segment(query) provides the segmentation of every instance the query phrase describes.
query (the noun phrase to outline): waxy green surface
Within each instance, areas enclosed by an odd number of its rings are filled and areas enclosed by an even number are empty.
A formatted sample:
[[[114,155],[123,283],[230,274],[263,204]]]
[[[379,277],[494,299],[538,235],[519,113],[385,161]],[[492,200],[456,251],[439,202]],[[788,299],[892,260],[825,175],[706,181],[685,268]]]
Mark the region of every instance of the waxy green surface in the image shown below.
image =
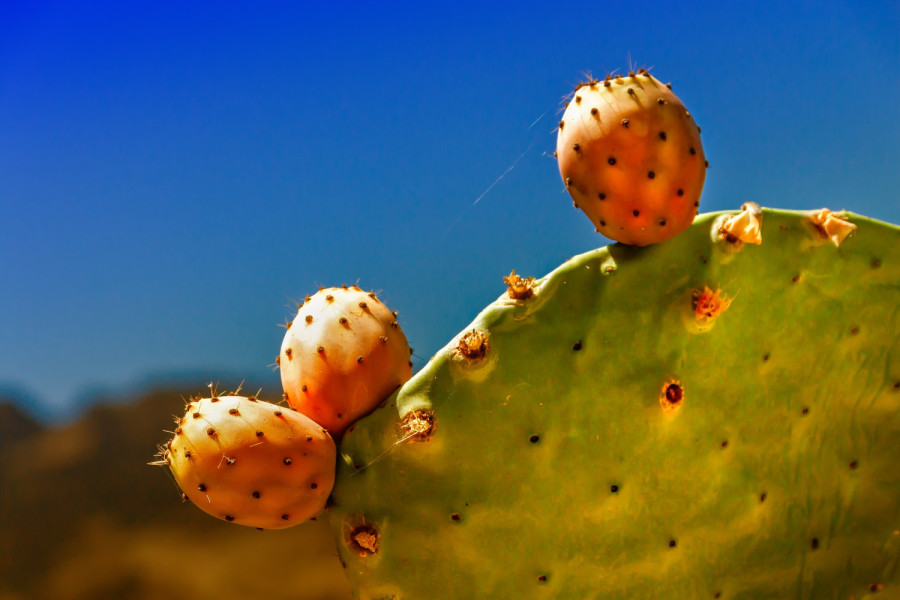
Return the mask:
[[[642,248],[613,245],[572,258],[538,282],[537,296],[524,302],[502,297],[484,309],[463,332],[479,327],[489,333],[489,353],[480,369],[452,359],[453,340],[376,412],[358,422],[343,438],[330,518],[357,598],[408,600],[499,598],[637,599],[642,598],[803,599],[900,598],[900,228],[850,214],[858,228],[839,248],[819,236],[801,212],[764,210],[762,246],[745,245],[735,253],[710,235],[717,214],[701,215],[686,232],[663,244]],[[705,332],[697,330],[690,294],[706,286],[724,291],[734,302]],[[415,409],[432,409],[437,427],[428,443],[401,440],[400,417]],[[378,553],[362,557],[347,544],[348,533],[361,522],[379,529]],[[685,397],[676,411],[663,411],[659,393],[670,379],[682,383]]]

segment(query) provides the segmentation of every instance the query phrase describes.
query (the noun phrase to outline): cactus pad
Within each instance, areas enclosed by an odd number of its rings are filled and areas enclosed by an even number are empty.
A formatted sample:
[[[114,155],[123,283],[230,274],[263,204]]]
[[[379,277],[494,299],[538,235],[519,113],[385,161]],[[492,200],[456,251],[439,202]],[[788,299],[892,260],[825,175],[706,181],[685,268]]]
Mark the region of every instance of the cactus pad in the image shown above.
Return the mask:
[[[719,598],[726,599],[899,597],[900,579],[900,228],[848,214],[856,229],[838,246],[810,213],[763,210],[760,246],[721,234],[722,214],[701,215],[687,231],[661,245],[637,248],[615,244],[573,258],[531,285],[532,293],[517,300],[505,291],[379,409],[348,428],[339,448],[338,472],[329,516],[357,599],[402,600],[481,598]]]

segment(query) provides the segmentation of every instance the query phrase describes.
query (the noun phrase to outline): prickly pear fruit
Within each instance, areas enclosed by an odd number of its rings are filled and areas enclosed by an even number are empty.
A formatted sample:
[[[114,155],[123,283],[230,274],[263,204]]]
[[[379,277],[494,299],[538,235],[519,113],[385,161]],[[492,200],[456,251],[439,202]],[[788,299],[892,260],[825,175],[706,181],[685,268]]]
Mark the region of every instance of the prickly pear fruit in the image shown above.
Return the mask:
[[[183,498],[191,501],[207,514],[233,523],[267,529],[281,529],[302,523],[322,512],[333,486],[336,452],[334,441],[324,429],[307,417],[290,409],[249,397],[235,396],[195,398],[188,404],[185,416],[179,420],[173,437],[163,451],[163,456],[183,494]]]
[[[685,230],[697,213],[707,165],[700,139],[700,130],[683,104],[670,88],[642,69],[637,73],[586,82],[577,88],[559,124],[557,143],[557,154],[560,173],[575,205],[589,217],[598,232],[611,239],[631,245],[643,246],[664,241]]]
[[[339,435],[358,418],[369,413],[411,376],[410,351],[407,340],[394,314],[371,292],[364,292],[358,286],[322,289],[305,300],[286,332],[278,359],[283,387],[289,404],[324,427],[333,435]]]

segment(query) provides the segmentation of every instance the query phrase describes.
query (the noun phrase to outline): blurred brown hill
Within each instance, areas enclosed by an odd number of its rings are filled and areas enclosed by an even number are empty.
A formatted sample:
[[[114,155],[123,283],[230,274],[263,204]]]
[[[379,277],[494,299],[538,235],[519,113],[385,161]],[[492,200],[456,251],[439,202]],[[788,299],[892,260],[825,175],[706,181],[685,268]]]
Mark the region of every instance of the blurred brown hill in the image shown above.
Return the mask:
[[[339,563],[330,532],[323,519],[280,531],[262,531],[221,522],[180,501],[180,493],[166,469],[146,464],[154,460],[156,445],[168,439],[163,430],[173,430],[173,415],[183,412],[185,390],[157,389],[133,403],[94,406],[78,422],[58,428],[44,428],[10,403],[0,403],[0,600],[177,600],[186,599],[347,600],[350,591]]]

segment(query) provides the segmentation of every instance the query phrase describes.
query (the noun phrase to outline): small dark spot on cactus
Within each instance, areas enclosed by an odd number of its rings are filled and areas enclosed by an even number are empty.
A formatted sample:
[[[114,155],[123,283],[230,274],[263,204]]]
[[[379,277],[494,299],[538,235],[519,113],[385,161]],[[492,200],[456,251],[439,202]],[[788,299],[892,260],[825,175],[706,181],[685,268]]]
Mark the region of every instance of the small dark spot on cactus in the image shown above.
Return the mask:
[[[575,98],[574,97],[576,103],[580,103],[582,99],[581,96],[576,95]]]
[[[216,435],[216,432],[214,428],[211,427],[207,429],[207,435],[212,437]]]
[[[182,502],[187,502],[189,498],[188,497],[185,493],[183,493],[181,494]]]
[[[665,84],[667,88],[671,90],[672,89],[672,85],[671,82],[669,82]]]
[[[659,222],[660,227],[661,226],[665,226],[667,222],[665,219],[661,219]]]
[[[531,443],[537,443],[540,439],[541,438],[537,435],[531,435],[529,439]]]
[[[721,597],[721,593],[716,591],[713,597],[717,599]]]
[[[598,195],[599,200],[605,200],[606,198],[606,194],[603,192],[599,192]]]
[[[801,414],[805,416],[806,415],[809,413],[809,408],[807,407],[803,407],[801,411]]]
[[[629,72],[628,75],[631,78],[635,78],[635,73],[633,72]]]
[[[184,455],[186,459],[190,459],[192,455],[191,451],[189,450],[185,450]]]
[[[281,517],[281,519],[286,521],[290,520],[290,518],[288,514],[282,514]]]
[[[606,222],[603,220],[600,221],[600,226],[603,227],[607,226],[606,225]]]
[[[879,268],[881,265],[882,264],[880,259],[876,258],[872,260],[871,266],[874,268]]]
[[[346,317],[340,317],[339,319],[339,323],[342,325],[345,325],[349,322],[348,321]]]
[[[657,101],[658,104],[662,105],[666,103],[666,101],[662,98],[658,98]]]
[[[317,483],[311,483],[310,488],[313,489],[317,489],[318,487]]]
[[[547,575],[543,575],[543,574],[538,576],[538,581],[541,582],[546,582],[548,578]]]
[[[689,152],[691,155],[695,155],[696,154],[696,150],[694,147],[690,147]]]
[[[859,333],[859,327],[854,327],[850,330],[850,334],[855,335]]]
[[[621,124],[623,127],[628,128],[630,123],[629,119],[625,118],[621,120]]]
[[[572,147],[575,152],[580,152],[581,148],[579,143],[574,143]]]
[[[324,347],[320,345],[318,346],[317,347],[317,352],[321,354],[322,353],[324,353]]]
[[[357,362],[360,363],[362,363],[364,359],[363,356],[358,356],[357,358]]]
[[[342,413],[337,413],[337,418],[343,418],[343,417]]]
[[[193,418],[196,419],[201,417],[201,413],[199,412],[194,412],[192,415]]]
[[[559,121],[559,122],[558,126],[560,130],[563,130],[564,128],[564,121]]]
[[[456,521],[460,521],[461,519],[461,517],[459,513],[452,513],[450,517],[451,517],[451,520]]]
[[[632,213],[634,217],[638,217],[640,215],[640,211],[638,209],[634,209],[632,212]]]
[[[565,179],[565,183],[566,187],[570,187],[573,183],[573,180],[570,178],[568,177]]]
[[[381,343],[385,343],[387,342],[387,338],[385,336],[381,336],[380,335],[379,340]]]
[[[709,166],[709,162],[707,159],[704,164],[708,169]]]
[[[206,485],[202,483],[201,482],[198,486],[198,490],[202,492],[205,492],[207,489]]]
[[[608,160],[608,164],[612,166],[616,164],[616,159],[613,157],[609,157]]]
[[[764,362],[768,361],[770,357],[770,355],[769,353],[765,353],[762,358]]]
[[[795,282],[799,282],[800,278],[801,278],[799,274],[792,276],[792,282],[797,283]]]
[[[303,392],[307,392],[308,390],[308,386],[305,384],[304,383],[301,387],[301,391]]]
[[[665,131],[660,131],[658,135],[659,137],[662,141],[666,141],[667,140],[667,136]]]
[[[308,315],[305,317],[305,321],[307,324],[311,324],[313,321],[313,317],[312,315]]]
[[[814,551],[818,549],[819,547],[819,542],[818,538],[812,538],[810,545],[811,549]]]
[[[610,491],[612,493],[618,493],[619,489],[619,486],[614,484],[612,486],[611,484]]]
[[[898,381],[893,384],[893,388],[895,391],[900,390],[900,381]]]
[[[579,351],[582,349],[583,345],[582,341],[580,340],[573,345],[573,350],[575,351]]]
[[[668,546],[671,548],[675,548],[677,545],[677,543],[675,539],[670,539],[668,543]]]
[[[275,359],[276,364],[280,366],[281,360],[281,356],[279,355],[277,356],[276,357],[276,361]]]
[[[684,389],[680,382],[676,380],[668,382],[664,385],[660,400],[664,409],[669,410],[673,410],[677,408],[682,404],[684,397]]]
[[[684,190],[680,188],[677,191],[677,195],[679,196],[683,196],[684,194]]]
[[[872,592],[877,592],[881,591],[884,587],[884,585],[880,583],[874,583],[870,584],[869,589]]]
[[[332,302],[334,299],[333,295],[329,295],[331,294],[327,295],[326,296],[326,301],[328,302]]]
[[[655,178],[655,173],[653,170],[649,170],[651,171],[648,171],[648,178],[651,179]]]
[[[225,520],[230,522],[234,521],[235,517],[230,515],[225,515]]]
[[[286,457],[283,459],[283,463],[286,465],[290,466],[292,464],[292,460],[290,457]]]
[[[260,430],[258,430],[255,432],[257,437],[262,437],[264,434],[264,432]]]
[[[595,107],[591,109],[591,115],[595,117],[598,116],[599,112],[599,110]]]
[[[849,467],[851,470],[855,470],[858,466],[858,462],[857,460],[853,460],[849,463]]]
[[[611,86],[611,82],[609,80],[605,80],[604,83],[604,87],[610,88],[609,87]]]
[[[236,461],[237,460],[233,457],[225,457],[225,461],[227,465],[234,465]]]
[[[760,494],[759,501],[761,503],[765,502],[765,501],[767,497],[767,493],[765,492],[763,492]]]
[[[311,435],[307,435],[306,437],[306,441],[309,442],[310,442],[314,439],[313,438]]]
[[[628,87],[630,88],[627,88],[627,92],[628,94],[633,96],[635,93],[633,89],[633,88]]]
[[[237,408],[230,408],[228,412],[229,414],[234,416],[239,414],[239,412]]]
[[[399,326],[398,322],[396,321],[392,321],[390,325],[391,325],[392,328],[398,328]]]
[[[281,417],[282,415],[282,411],[278,410],[275,410],[273,414],[277,417]]]
[[[728,446],[728,440],[723,440],[721,443],[721,447],[724,448]]]

